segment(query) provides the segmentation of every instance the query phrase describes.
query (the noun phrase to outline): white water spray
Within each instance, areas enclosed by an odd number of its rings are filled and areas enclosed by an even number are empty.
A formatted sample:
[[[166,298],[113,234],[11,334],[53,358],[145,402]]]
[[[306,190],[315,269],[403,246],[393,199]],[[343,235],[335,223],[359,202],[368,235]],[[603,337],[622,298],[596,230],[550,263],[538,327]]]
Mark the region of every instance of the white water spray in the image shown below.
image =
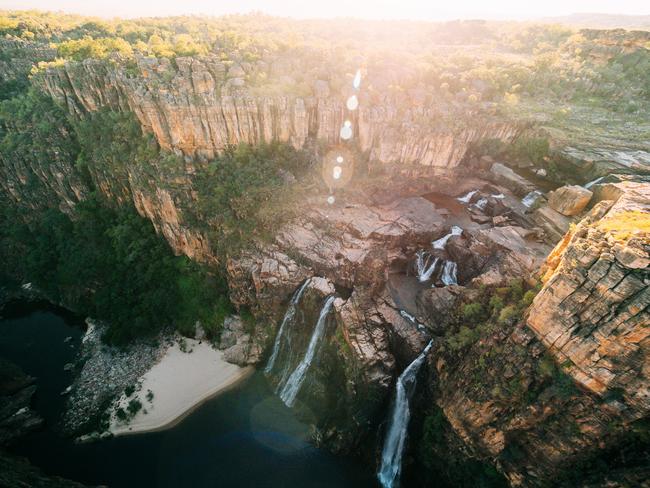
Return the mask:
[[[462,197],[458,197],[457,200],[462,203],[466,203],[465,204],[469,203],[471,199],[478,191],[479,190],[472,190]]]
[[[457,226],[452,226],[449,234],[448,234],[441,238],[437,240],[432,242],[433,249],[445,249],[448,240],[453,236],[457,236],[462,234],[463,229]]]
[[[484,211],[486,207],[488,202],[486,198],[482,198],[472,205],[474,206],[479,209],[479,210]]]
[[[318,320],[311,337],[308,347],[302,360],[291,374],[286,383],[280,392],[280,398],[288,407],[292,407],[299,392],[305,378],[308,370],[315,357],[319,343],[324,334],[326,329],[327,317],[335,299],[335,296],[328,296],[321,311]]]
[[[588,189],[597,184],[601,182],[604,178],[604,176],[602,176],[584,185],[584,189]]]
[[[454,285],[458,284],[457,281],[457,264],[453,261],[445,261],[441,277],[441,281],[446,285]]]
[[[276,337],[271,355],[264,370],[267,374],[271,372],[273,368],[278,355],[285,328],[289,322],[291,322],[296,312],[297,306],[306,288],[311,280],[307,279],[299,289],[294,294],[290,302],[279,329]]]
[[[407,320],[417,327],[418,330],[423,330],[426,328],[420,323],[419,323],[415,317],[404,310],[400,310],[400,315]]]
[[[432,346],[430,341],[421,353],[404,371],[397,380],[396,387],[396,396],[382,452],[382,462],[377,475],[381,485],[385,488],[393,488],[398,485],[403,453],[406,441],[408,425],[410,418],[410,402],[416,387],[417,374]]]
[[[534,190],[527,194],[522,200],[522,204],[527,207],[530,208],[537,200],[542,194],[539,190]]]
[[[416,253],[416,265],[418,276],[418,280],[421,282],[425,282],[429,280],[434,272],[436,267],[439,260],[438,258],[433,259],[433,261],[430,265],[430,260],[431,256],[423,250],[421,250]]]

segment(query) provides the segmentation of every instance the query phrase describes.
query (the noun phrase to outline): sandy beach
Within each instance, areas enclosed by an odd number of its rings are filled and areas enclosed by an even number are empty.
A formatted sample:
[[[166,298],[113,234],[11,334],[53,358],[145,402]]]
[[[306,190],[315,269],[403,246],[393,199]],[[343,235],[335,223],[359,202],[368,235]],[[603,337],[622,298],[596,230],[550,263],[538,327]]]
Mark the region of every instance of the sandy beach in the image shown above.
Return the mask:
[[[128,422],[120,421],[115,414],[115,405],[112,410],[109,430],[114,435],[123,435],[154,431],[171,427],[203,402],[235,384],[253,372],[253,367],[243,368],[226,362],[223,358],[223,353],[214,348],[206,341],[201,342],[191,339],[184,339],[184,352],[181,348],[181,344],[177,341],[166,351],[159,362],[140,378],[140,388],[127,398],[125,393],[116,401],[126,412],[130,400],[137,399],[143,406]]]

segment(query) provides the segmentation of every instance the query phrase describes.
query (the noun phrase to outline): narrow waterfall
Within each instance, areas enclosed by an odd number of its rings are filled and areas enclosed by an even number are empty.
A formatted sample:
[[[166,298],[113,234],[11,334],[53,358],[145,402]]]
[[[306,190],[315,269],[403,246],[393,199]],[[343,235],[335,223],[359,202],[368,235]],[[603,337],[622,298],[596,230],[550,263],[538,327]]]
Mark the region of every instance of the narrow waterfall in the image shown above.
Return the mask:
[[[400,310],[399,312],[402,317],[406,319],[410,322],[417,327],[418,330],[425,330],[425,327],[420,323],[419,323],[415,317],[404,310]]]
[[[328,296],[321,311],[318,320],[311,337],[308,347],[302,360],[291,374],[280,392],[280,397],[285,404],[289,407],[293,406],[298,393],[299,392],[308,370],[316,354],[318,345],[325,332],[327,319],[330,310],[335,299],[335,296]]]
[[[488,201],[486,198],[481,198],[474,204],[472,205],[474,206],[480,210],[482,211],[486,208]]]
[[[465,204],[469,203],[471,199],[478,191],[479,190],[472,190],[462,197],[458,197],[457,200],[462,203],[466,203]]]
[[[522,200],[522,204],[527,207],[531,207],[542,194],[539,190],[534,190],[527,194]]]
[[[463,231],[461,227],[455,226],[451,226],[450,233],[441,238],[437,240],[432,242],[433,249],[445,249],[448,240],[453,236],[461,235]]]
[[[584,188],[587,189],[591,188],[592,186],[597,184],[604,179],[604,176],[602,176],[584,185]]]
[[[425,282],[429,280],[434,272],[436,267],[439,260],[438,258],[435,258],[431,264],[429,264],[431,256],[423,250],[421,250],[416,253],[416,265],[419,282]]]
[[[403,452],[405,446],[410,415],[410,402],[416,387],[417,374],[433,344],[431,340],[420,354],[403,372],[398,379],[396,385],[396,396],[382,452],[381,465],[377,475],[381,485],[385,488],[393,488],[398,486]]]
[[[267,374],[271,372],[275,364],[280,348],[281,343],[284,335],[284,331],[287,323],[291,322],[296,313],[296,309],[304,291],[310,282],[312,280],[307,279],[299,289],[294,294],[286,311],[274,342],[272,353],[264,370]]]
[[[441,281],[446,285],[454,285],[458,284],[457,281],[457,264],[453,261],[445,261],[441,277]]]

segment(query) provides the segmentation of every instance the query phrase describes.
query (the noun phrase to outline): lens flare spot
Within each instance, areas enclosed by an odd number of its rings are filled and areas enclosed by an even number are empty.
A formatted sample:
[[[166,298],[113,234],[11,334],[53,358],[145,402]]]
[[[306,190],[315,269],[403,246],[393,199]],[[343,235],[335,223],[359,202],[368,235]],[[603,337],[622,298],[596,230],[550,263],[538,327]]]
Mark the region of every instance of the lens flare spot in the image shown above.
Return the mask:
[[[359,103],[358,99],[355,95],[351,95],[347,100],[346,105],[348,109],[348,110],[353,111],[357,109],[359,105]]]
[[[339,163],[340,164],[344,162],[344,158],[342,156],[338,156],[336,159],[337,163]]]
[[[356,72],[356,73],[353,80],[353,86],[355,89],[359,89],[361,82],[361,72],[359,68]]]
[[[329,195],[327,199],[327,203],[331,205],[335,203],[335,197],[333,195]]]
[[[333,171],[333,178],[339,180],[342,174],[342,168],[339,166],[334,166]]]
[[[352,138],[353,131],[352,130],[351,124],[347,120],[343,126],[340,130],[340,135],[341,139],[346,140],[348,140]]]

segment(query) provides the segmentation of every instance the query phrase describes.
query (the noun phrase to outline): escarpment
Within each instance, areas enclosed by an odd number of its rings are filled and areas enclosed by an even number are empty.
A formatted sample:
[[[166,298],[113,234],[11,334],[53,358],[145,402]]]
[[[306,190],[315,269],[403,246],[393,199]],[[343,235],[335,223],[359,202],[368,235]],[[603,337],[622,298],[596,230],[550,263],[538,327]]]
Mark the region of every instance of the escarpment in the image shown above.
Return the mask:
[[[290,91],[280,94],[265,94],[266,87],[272,93],[272,83],[254,80],[273,78],[273,67],[264,62],[241,65],[223,62],[216,56],[176,58],[174,63],[167,59],[136,57],[135,67],[90,60],[48,69],[37,77],[37,83],[51,96],[79,115],[105,107],[132,111],[146,130],[153,133],[162,148],[179,151],[186,156],[208,160],[227,146],[240,143],[256,144],[275,141],[290,143],[297,148],[316,140],[334,144],[341,142],[340,129],[347,118],[353,123],[354,138],[360,150],[369,153],[371,160],[398,169],[403,163],[431,167],[442,173],[449,172],[461,162],[471,143],[484,139],[512,140],[521,130],[520,125],[490,114],[489,108],[473,107],[471,116],[466,112],[468,105],[447,102],[441,97],[428,100],[417,94],[405,99],[381,93],[375,95],[360,93],[359,110],[351,114],[346,108],[346,92],[330,89],[327,81],[311,78],[308,96],[297,96]],[[373,86],[371,77],[363,83]],[[457,116],[461,117],[463,124],[458,124]]]

